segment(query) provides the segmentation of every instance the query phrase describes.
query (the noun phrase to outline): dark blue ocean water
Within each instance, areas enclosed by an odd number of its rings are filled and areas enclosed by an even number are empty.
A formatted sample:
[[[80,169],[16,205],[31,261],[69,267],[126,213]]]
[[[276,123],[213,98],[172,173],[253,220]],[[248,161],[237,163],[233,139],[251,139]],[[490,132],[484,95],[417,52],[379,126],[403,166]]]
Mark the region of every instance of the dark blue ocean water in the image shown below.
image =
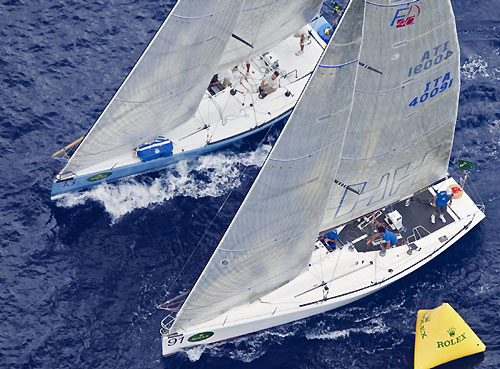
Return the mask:
[[[189,288],[194,283],[251,184],[278,131],[273,131],[260,147],[261,136],[206,157],[178,164],[157,174],[100,187],[80,195],[71,195],[56,203],[49,201],[52,172],[61,166],[50,158],[51,154],[86,131],[97,118],[175,2],[163,0],[44,0],[0,0],[0,223],[0,368],[274,368],[288,366],[303,368],[412,368],[416,311],[449,302],[473,328],[487,346],[486,353],[446,368],[500,368],[500,251],[499,204],[500,91],[500,3],[496,0],[454,0],[462,52],[462,92],[452,159],[464,158],[479,164],[472,178],[486,206],[487,219],[444,254],[388,289],[344,308],[213,347],[195,349],[168,359],[161,358],[159,327],[164,314],[154,307],[166,298],[166,291],[229,193],[227,202],[179,280],[176,289]]]

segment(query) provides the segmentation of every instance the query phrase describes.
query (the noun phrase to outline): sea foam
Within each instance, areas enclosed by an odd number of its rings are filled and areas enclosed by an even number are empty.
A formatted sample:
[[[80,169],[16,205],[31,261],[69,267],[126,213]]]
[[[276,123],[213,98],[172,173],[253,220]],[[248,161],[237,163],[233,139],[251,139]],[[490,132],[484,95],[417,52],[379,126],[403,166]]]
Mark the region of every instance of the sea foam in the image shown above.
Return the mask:
[[[95,201],[102,205],[105,210],[110,216],[113,224],[126,214],[131,212],[135,209],[152,207],[178,196],[198,198],[205,197],[220,197],[240,185],[241,176],[245,167],[262,165],[271,148],[271,144],[262,144],[256,150],[237,154],[227,151],[201,156],[195,159],[179,162],[161,171],[160,176],[153,179],[149,177],[125,179],[115,183],[104,183],[84,192],[64,194],[56,201],[57,206],[68,208],[82,205],[89,201]]]
[[[478,75],[485,78],[489,78],[492,76],[488,72],[488,63],[481,56],[477,55],[471,55],[464,63],[460,69],[461,78],[465,80],[474,80]]]

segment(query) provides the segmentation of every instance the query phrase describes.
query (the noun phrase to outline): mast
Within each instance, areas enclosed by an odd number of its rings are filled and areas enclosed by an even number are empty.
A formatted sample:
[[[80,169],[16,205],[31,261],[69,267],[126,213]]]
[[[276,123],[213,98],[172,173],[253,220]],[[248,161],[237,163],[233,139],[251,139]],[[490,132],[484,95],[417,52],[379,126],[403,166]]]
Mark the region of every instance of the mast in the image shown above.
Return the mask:
[[[263,166],[253,185],[206,267],[182,307],[171,328],[172,332],[209,320],[236,306],[250,302],[270,291],[282,286],[306,269],[312,253],[329,192],[335,176],[352,105],[361,42],[365,0],[352,0],[332,40],[324,53],[295,109]]]
[[[196,110],[236,24],[243,0],[179,0],[139,60],[67,164],[61,172],[62,177],[71,176],[101,162],[124,156],[132,155],[133,148],[168,132],[186,121]]]
[[[454,15],[450,0],[417,0],[396,4],[391,0],[367,1],[361,54],[353,109],[336,179],[338,185],[332,187],[321,229],[327,229],[344,223],[407,197],[444,177],[447,173],[457,115],[460,85],[459,60],[459,48]]]

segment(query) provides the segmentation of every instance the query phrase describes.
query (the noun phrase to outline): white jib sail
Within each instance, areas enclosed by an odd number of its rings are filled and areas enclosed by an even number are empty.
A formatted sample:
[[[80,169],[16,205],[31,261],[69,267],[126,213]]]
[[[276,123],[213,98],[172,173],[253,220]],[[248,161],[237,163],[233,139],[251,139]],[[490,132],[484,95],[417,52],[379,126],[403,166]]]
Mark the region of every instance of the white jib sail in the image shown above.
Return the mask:
[[[338,164],[345,132],[351,110],[360,49],[365,0],[352,0],[336,32],[291,116],[252,187],[205,269],[183,305],[170,331],[176,331],[211,319],[235,306],[249,302],[286,283],[307,268],[318,233],[325,205]]]
[[[273,46],[288,37],[310,21],[318,14],[322,4],[322,0],[246,0],[240,13],[234,32],[234,37],[231,38],[225,48],[220,64],[219,69],[239,63],[250,57],[258,54]]]
[[[408,1],[379,0],[367,1],[361,54],[354,103],[341,161],[336,180],[356,191],[359,195],[340,185],[332,187],[322,227],[326,229],[343,223],[406,197],[445,176],[447,172],[457,114],[459,90],[459,49],[453,11],[449,0],[426,0]]]
[[[60,174],[76,173],[100,162],[124,155],[132,155],[132,149],[160,135],[167,135],[171,129],[185,122],[196,110],[232,33],[244,0],[190,0],[177,3],[129,75]]]

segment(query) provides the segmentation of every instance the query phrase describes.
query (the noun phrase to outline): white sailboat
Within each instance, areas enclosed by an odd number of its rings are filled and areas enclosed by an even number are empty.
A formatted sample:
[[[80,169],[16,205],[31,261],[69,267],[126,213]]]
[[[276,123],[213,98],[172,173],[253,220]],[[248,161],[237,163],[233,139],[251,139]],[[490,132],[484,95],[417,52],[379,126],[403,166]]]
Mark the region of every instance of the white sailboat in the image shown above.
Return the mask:
[[[173,310],[162,322],[162,353],[166,356],[196,345],[217,342],[265,329],[343,306],[386,287],[441,254],[484,218],[484,207],[475,203],[447,172],[457,115],[459,92],[459,48],[454,16],[450,0],[377,1],[351,0],[344,15],[297,105],[248,194],[197,282],[186,298],[172,299],[159,307]],[[398,238],[397,245],[381,252],[378,244],[367,242],[374,233],[373,218],[386,225]],[[431,222],[432,200],[437,192],[449,189],[455,194],[442,221]],[[332,249],[321,240],[323,234],[335,227],[339,232],[338,248]]]
[[[320,32],[330,25],[321,17],[308,25],[309,42],[303,55],[294,55],[299,49],[299,40],[292,35],[317,16],[323,0],[179,0],[137,63],[96,122],[84,137],[58,151],[54,156],[64,156],[68,161],[53,182],[51,197],[55,198],[64,193],[80,190],[102,183],[164,167],[177,161],[212,151],[265,128],[289,116],[326,45],[324,35]],[[259,99],[258,88],[263,78],[275,71],[279,72],[279,89],[264,99]],[[214,75],[223,73],[236,66],[231,88],[207,89]],[[146,160],[138,155],[138,149],[143,145],[154,154]],[[69,157],[68,152],[75,149],[73,155]]]

